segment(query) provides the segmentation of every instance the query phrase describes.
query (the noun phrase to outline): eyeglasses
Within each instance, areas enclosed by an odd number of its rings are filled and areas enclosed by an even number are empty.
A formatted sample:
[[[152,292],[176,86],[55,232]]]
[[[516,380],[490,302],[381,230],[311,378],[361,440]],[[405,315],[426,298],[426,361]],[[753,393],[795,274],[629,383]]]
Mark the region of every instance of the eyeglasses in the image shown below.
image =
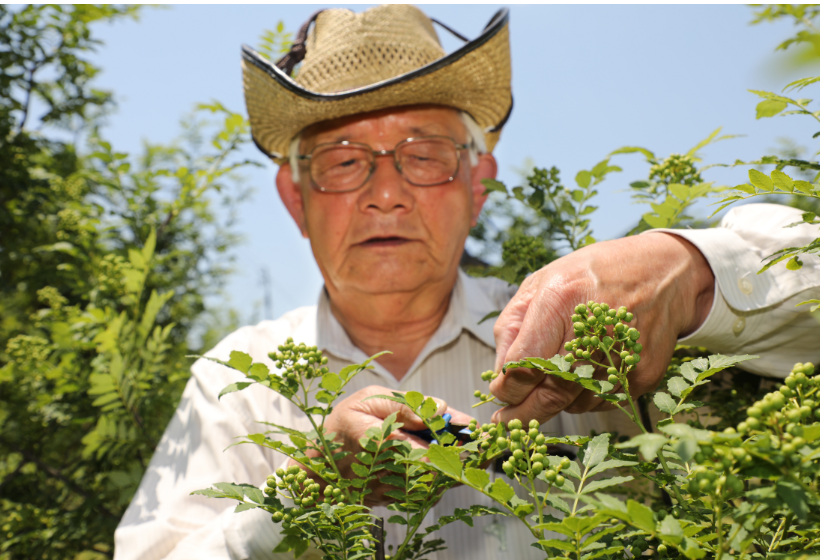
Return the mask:
[[[408,138],[398,143],[393,150],[373,150],[369,145],[347,141],[320,144],[313,148],[310,154],[297,156],[299,160],[308,161],[310,168],[310,177],[314,188],[322,192],[342,193],[357,190],[367,182],[375,169],[377,156],[393,155],[395,167],[410,184],[417,186],[434,186],[453,181],[458,173],[460,161],[460,151],[470,148],[469,144],[458,144],[451,138],[444,136],[427,136],[416,138]]]

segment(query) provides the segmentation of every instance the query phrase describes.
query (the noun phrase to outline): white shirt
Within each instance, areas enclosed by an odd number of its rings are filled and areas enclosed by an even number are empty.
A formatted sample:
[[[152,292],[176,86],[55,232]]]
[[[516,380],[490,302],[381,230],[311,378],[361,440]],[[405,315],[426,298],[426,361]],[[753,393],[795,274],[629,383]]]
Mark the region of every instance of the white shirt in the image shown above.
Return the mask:
[[[292,558],[292,554],[273,555],[271,551],[279,541],[278,528],[264,511],[254,510],[234,514],[235,501],[189,495],[216,482],[250,483],[259,486],[286,460],[283,456],[254,445],[229,446],[238,436],[265,431],[259,420],[309,429],[300,412],[273,392],[257,386],[216,399],[220,390],[241,377],[239,373],[212,362],[198,359],[180,403],[115,534],[115,560],[206,560]],[[716,274],[716,301],[703,327],[681,342],[708,346],[716,351],[759,353],[764,367],[748,367],[763,374],[784,376],[794,361],[816,361],[820,354],[816,314],[808,314],[808,306],[792,308],[797,301],[820,297],[820,266],[808,256],[802,271],[793,272],[780,265],[757,277],[761,259],[782,246],[804,244],[814,238],[814,228],[801,226],[781,231],[780,226],[800,220],[800,212],[774,205],[748,205],[731,211],[718,229],[703,231],[668,231],[687,238],[703,252]],[[460,273],[444,320],[401,382],[379,365],[358,375],[348,387],[350,393],[375,383],[389,390],[415,391],[445,399],[450,406],[472,413],[481,423],[488,422],[494,409],[489,406],[472,409],[474,389],[487,390],[478,374],[494,366],[495,355],[492,320],[477,324],[488,312],[502,309],[516,289],[497,279],[475,279]],[[309,345],[317,345],[329,359],[331,372],[368,358],[351,341],[331,312],[324,289],[317,306],[297,309],[276,320],[237,330],[217,345],[208,355],[227,360],[232,350],[243,351],[274,369],[266,355],[289,337]],[[532,536],[517,519],[490,516],[475,519],[474,529],[456,521],[438,533],[449,549],[429,556],[430,560],[455,558],[484,559],[541,559],[544,554],[531,547]],[[545,432],[586,435],[591,430],[625,432],[619,411],[578,415],[561,414],[540,428]],[[489,499],[463,486],[449,491],[429,515],[434,518],[474,504],[493,505]],[[400,542],[401,527],[388,526],[387,543]],[[389,516],[384,508],[374,508],[377,515]],[[308,551],[304,558],[319,558],[315,551]],[[746,321],[742,329],[734,328],[741,317]],[[783,346],[768,342],[773,335]],[[742,281],[751,282],[751,292]]]

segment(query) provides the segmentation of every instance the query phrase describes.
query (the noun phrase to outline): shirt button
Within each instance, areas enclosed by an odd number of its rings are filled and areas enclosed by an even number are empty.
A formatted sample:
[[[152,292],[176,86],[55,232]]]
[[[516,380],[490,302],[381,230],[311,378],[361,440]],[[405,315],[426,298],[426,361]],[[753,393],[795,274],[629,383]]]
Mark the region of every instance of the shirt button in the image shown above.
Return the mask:
[[[750,295],[753,291],[753,286],[750,280],[744,277],[738,280],[738,285],[741,292],[746,295]]]
[[[737,317],[732,326],[732,331],[733,329],[734,334],[738,335],[744,330],[746,321],[744,317]]]

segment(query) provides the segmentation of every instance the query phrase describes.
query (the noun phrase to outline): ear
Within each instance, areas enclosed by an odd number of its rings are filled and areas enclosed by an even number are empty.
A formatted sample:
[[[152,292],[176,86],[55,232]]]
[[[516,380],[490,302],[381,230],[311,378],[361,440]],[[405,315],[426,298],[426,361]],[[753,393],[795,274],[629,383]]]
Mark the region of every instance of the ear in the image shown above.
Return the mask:
[[[302,190],[301,185],[293,181],[291,168],[289,163],[285,163],[280,166],[276,176],[276,184],[280,197],[304,238],[308,238],[306,223],[304,197]]]
[[[482,208],[488,197],[487,188],[480,182],[484,179],[495,179],[497,172],[497,162],[492,154],[478,154],[478,164],[472,168],[471,178],[471,182],[473,202],[473,211],[471,227],[475,226]]]

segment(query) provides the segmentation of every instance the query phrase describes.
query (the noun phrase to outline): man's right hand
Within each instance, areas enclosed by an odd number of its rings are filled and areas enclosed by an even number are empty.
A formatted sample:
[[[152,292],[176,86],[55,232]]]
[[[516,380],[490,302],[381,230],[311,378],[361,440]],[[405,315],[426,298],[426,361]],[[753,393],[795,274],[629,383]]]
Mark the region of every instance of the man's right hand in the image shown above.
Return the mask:
[[[413,448],[428,448],[427,442],[406,432],[426,429],[424,425],[417,415],[406,406],[387,399],[372,399],[364,401],[367,397],[375,395],[390,395],[393,391],[387,388],[373,385],[360,390],[350,395],[335,406],[325,422],[325,433],[336,433],[336,441],[342,442],[344,451],[348,451],[352,454],[337,463],[344,478],[356,478],[350,466],[355,460],[353,456],[362,450],[359,441],[371,426],[380,427],[385,418],[397,411],[397,422],[403,423],[403,428],[393,432],[389,438],[408,442]],[[370,487],[372,491],[366,498],[366,506],[386,505],[391,500],[385,496],[385,492],[396,487],[380,483]],[[468,415],[448,407],[447,403],[440,399],[433,397],[438,405],[436,415],[452,414],[452,422],[460,424],[468,424],[472,418]],[[297,464],[292,461],[288,464]]]
[[[590,300],[616,307],[624,306],[636,316],[633,325],[642,333],[641,341],[645,349],[641,362],[630,377],[630,392],[636,397],[655,388],[662,379],[678,338],[695,331],[707,317],[714,295],[714,276],[705,258],[695,246],[675,235],[660,232],[597,243],[583,248],[553,262],[528,277],[495,323],[497,350],[496,372],[506,363],[530,357],[549,357],[565,352],[563,344],[575,337],[570,318],[576,305]],[[490,385],[491,392],[508,406],[495,412],[493,420],[506,422],[514,418],[527,422],[533,418],[543,423],[564,410],[571,413],[605,410],[613,407],[574,383],[518,367],[497,377]],[[597,378],[606,379],[605,372],[598,371]]]

